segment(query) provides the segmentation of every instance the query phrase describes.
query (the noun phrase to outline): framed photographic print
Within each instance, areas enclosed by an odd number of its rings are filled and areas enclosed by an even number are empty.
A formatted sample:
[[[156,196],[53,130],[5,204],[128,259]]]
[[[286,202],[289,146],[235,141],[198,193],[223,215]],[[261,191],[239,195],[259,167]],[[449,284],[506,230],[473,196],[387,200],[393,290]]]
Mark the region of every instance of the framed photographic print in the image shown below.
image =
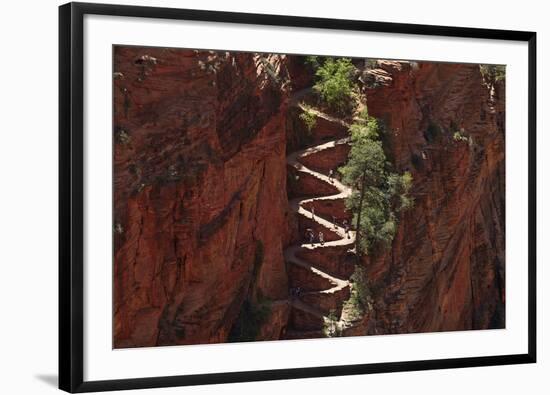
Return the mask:
[[[80,392],[526,363],[536,361],[535,234],[536,34],[527,32],[98,4],[70,3],[60,7],[60,220],[60,389]]]

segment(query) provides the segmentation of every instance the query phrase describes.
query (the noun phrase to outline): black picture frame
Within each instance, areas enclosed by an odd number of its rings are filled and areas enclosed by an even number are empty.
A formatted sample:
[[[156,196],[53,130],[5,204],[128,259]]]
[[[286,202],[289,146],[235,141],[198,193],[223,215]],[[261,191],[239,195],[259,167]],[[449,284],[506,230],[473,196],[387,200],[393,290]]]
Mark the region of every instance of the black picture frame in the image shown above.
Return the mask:
[[[69,392],[84,392],[256,381],[360,374],[532,363],[536,362],[536,32],[531,32],[361,21],[244,13],[84,3],[69,3],[59,7],[59,388]],[[83,381],[83,287],[84,283],[83,262],[84,203],[83,186],[83,155],[84,149],[83,126],[83,50],[84,42],[83,19],[86,14],[152,18],[294,27],[300,27],[469,38],[528,42],[528,205],[529,252],[528,257],[528,352],[523,354],[381,363],[224,373],[155,377],[99,381]]]

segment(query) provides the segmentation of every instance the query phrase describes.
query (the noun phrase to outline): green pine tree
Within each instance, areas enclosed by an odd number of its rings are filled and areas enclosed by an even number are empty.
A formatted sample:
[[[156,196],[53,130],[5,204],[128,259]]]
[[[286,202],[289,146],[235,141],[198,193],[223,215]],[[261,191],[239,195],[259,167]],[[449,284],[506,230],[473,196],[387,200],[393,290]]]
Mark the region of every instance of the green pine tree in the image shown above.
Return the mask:
[[[370,116],[364,111],[359,119],[350,127],[351,139],[351,148],[346,165],[340,168],[343,178],[343,182],[351,186],[354,190],[346,203],[347,208],[355,215],[353,220],[356,231],[356,249],[358,254],[366,253],[376,246],[383,245],[390,245],[395,235],[397,228],[397,213],[412,206],[412,201],[408,195],[412,182],[412,175],[407,172],[402,175],[396,174],[389,171],[390,166],[387,161],[380,138],[380,128],[376,119]]]

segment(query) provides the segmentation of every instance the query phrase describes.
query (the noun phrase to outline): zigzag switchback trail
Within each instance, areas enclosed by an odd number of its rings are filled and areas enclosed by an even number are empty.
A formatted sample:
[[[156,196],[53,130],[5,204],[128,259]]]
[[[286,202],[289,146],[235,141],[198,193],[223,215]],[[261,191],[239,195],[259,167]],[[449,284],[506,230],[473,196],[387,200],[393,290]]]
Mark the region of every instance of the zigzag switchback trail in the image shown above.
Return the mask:
[[[298,294],[292,289],[290,293],[291,317],[285,337],[291,339],[317,338],[327,336],[326,328],[333,323],[334,329],[348,326],[342,314],[343,303],[350,298],[351,285],[348,279],[351,273],[349,264],[343,263],[343,257],[353,249],[355,241],[355,232],[344,228],[342,218],[337,218],[341,211],[330,212],[334,203],[341,203],[353,193],[351,188],[328,174],[326,170],[328,153],[340,146],[349,144],[349,136],[341,136],[343,130],[347,133],[347,124],[343,121],[329,116],[314,109],[315,116],[324,120],[325,130],[327,125],[333,124],[340,133],[336,132],[334,138],[329,137],[327,141],[290,153],[287,157],[287,165],[295,170],[299,181],[314,177],[308,181],[316,196],[298,197],[289,201],[290,207],[302,223],[310,223],[315,229],[315,237],[314,241],[306,240],[289,246],[284,253],[287,264],[293,266],[289,272],[290,283],[300,290]],[[333,154],[328,160],[331,168],[340,165]],[[321,242],[316,234],[319,229],[323,233],[325,242]],[[316,158],[322,161],[324,165],[316,164]],[[326,193],[332,189],[334,193]],[[323,171],[316,170],[325,167]],[[319,210],[320,206],[326,209]]]

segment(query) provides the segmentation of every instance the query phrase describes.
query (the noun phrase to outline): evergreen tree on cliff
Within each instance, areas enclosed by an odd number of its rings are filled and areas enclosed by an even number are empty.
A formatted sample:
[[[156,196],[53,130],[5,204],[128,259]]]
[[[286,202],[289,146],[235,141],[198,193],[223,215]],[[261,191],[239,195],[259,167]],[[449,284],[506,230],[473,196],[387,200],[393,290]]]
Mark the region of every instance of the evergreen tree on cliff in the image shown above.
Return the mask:
[[[356,250],[358,254],[363,254],[368,252],[378,245],[389,245],[393,239],[397,228],[397,220],[396,213],[411,206],[413,201],[407,196],[412,183],[412,176],[407,172],[401,175],[390,172],[388,163],[380,139],[378,122],[364,110],[359,119],[350,127],[351,139],[351,148],[346,165],[339,169],[343,176],[343,182],[351,186],[355,190],[346,202],[346,206],[354,215],[353,222],[356,229]]]

